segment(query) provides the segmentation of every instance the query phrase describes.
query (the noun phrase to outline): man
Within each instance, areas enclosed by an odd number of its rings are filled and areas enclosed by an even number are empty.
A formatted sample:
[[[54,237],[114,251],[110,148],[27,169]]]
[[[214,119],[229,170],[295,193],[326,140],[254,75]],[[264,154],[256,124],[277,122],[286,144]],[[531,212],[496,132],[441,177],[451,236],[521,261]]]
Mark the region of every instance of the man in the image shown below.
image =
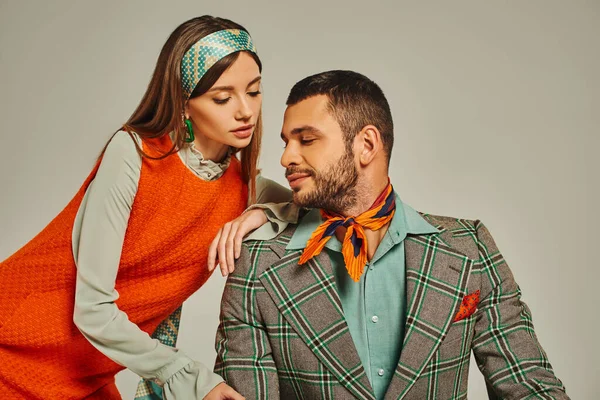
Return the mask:
[[[479,221],[420,214],[401,201],[389,183],[388,168],[394,139],[391,112],[381,89],[369,79],[351,71],[330,71],[306,78],[294,85],[288,98],[282,132],[286,147],[281,160],[302,218],[273,239],[246,242],[223,294],[221,321],[217,336],[217,359],[215,371],[246,398],[269,399],[354,399],[461,399],[467,397],[467,380],[471,350],[488,384],[490,395],[505,399],[539,398],[568,399],[535,335],[528,307],[520,301],[520,291],[486,227]]]

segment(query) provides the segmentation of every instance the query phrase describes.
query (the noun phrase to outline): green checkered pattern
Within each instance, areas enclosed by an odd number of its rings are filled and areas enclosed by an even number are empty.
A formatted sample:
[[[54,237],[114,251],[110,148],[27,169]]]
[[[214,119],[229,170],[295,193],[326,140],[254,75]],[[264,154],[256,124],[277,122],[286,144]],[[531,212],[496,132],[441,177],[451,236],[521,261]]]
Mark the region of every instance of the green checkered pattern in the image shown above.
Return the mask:
[[[151,336],[152,338],[157,339],[163,344],[168,346],[175,347],[177,339],[180,323],[182,308],[181,306],[171,314],[156,329]],[[155,383],[149,380],[143,379],[139,382],[135,396],[135,400],[161,400],[163,392],[161,387]]]
[[[400,359],[384,399],[466,399],[470,353],[473,352],[493,398],[514,399],[567,399],[562,383],[556,377],[534,333],[530,311],[521,300],[521,293],[507,265],[486,228],[480,222],[427,215],[422,215],[441,232],[424,235],[408,235],[405,245],[407,300],[406,332]],[[287,251],[286,247],[296,227],[292,225],[274,240],[246,242],[234,273],[228,278],[221,306],[221,320],[217,335],[217,358],[215,369],[232,386],[248,399],[376,399],[352,340],[336,288],[332,267],[326,254],[321,254],[302,266],[297,265],[302,251]],[[481,299],[477,312],[461,321],[453,322],[464,296],[477,290],[481,291]]]

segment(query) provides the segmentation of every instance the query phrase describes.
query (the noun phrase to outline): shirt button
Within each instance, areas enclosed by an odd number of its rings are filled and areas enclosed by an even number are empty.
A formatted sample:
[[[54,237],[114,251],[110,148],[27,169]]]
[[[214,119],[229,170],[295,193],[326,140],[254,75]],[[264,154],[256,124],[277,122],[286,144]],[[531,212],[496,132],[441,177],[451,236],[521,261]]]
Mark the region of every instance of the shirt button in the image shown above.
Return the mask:
[[[375,315],[374,317],[373,315],[371,319],[373,323],[377,323],[379,319],[378,316]]]
[[[211,173],[207,173],[207,175],[210,179],[211,176]]]
[[[381,376],[385,375],[384,374],[384,369],[379,369],[378,371],[378,375]]]

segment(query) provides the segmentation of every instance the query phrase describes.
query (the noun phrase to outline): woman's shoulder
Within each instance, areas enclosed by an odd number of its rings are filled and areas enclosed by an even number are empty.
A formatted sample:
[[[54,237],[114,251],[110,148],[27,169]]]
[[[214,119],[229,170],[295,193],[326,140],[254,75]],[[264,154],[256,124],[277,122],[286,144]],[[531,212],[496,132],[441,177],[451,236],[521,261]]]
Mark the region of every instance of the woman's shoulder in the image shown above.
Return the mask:
[[[129,132],[124,130],[118,130],[112,137],[109,141],[107,148],[113,148],[119,151],[123,151],[132,150],[136,151],[136,142],[139,147],[142,144],[140,136],[133,132]]]
[[[140,162],[140,156],[138,152],[138,146],[141,146],[141,139],[137,134],[128,132],[123,130],[119,130],[112,136],[107,145],[103,155],[103,159],[120,160],[125,160],[133,162]]]
[[[140,139],[137,135],[120,130],[113,135],[107,144],[101,156],[99,168],[100,176],[103,170],[105,175],[107,171],[112,172],[108,175],[113,179],[122,174],[132,177],[138,177],[142,166],[142,159],[138,151],[135,141]]]

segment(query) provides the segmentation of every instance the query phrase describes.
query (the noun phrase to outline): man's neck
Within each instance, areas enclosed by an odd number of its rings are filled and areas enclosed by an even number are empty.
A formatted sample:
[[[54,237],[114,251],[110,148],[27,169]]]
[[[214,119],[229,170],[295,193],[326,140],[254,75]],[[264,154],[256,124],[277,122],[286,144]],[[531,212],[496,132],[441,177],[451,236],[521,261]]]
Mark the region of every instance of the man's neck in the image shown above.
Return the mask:
[[[379,229],[375,231],[368,229],[364,229],[366,240],[368,244],[367,249],[367,258],[369,261],[373,258],[376,251],[378,247],[382,241],[391,223],[391,221]],[[337,229],[335,233],[336,238],[342,243],[343,243],[347,228],[342,226]]]
[[[360,182],[357,186],[357,201],[355,205],[349,209],[344,211],[340,214],[346,217],[352,216],[356,217],[370,209],[373,204],[386,188],[389,182],[386,174],[385,179],[371,180],[364,182]],[[370,261],[374,255],[376,250],[383,239],[391,223],[389,222],[381,228],[375,231],[364,228],[366,239],[368,244],[367,251],[367,257]],[[341,227],[336,230],[336,238],[342,243],[346,232],[346,228]]]
[[[356,203],[351,207],[346,210],[341,211],[340,214],[346,217],[355,217],[369,210],[373,204],[386,188],[389,182],[386,175],[386,179],[379,179],[377,182],[368,180],[367,181],[359,182],[356,187]]]

